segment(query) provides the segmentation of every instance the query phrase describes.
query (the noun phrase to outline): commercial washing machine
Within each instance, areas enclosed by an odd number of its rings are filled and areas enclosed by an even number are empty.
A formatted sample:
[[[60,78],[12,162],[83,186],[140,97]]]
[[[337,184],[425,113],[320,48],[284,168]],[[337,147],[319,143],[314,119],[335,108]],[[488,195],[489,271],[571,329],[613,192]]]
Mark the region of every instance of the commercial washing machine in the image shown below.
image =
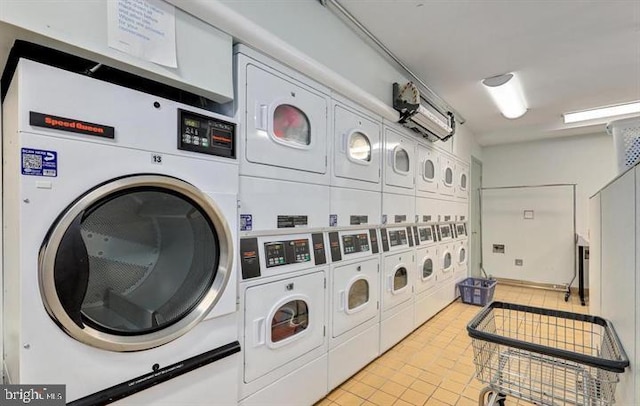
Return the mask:
[[[240,127],[238,156],[240,167],[240,201],[241,231],[261,231],[291,228],[328,227],[330,202],[330,172],[328,164],[330,109],[329,89],[270,58],[242,45],[234,47],[234,57],[237,96],[235,108]]]
[[[382,152],[381,118],[335,94],[332,104],[333,112],[333,138],[331,160],[332,165],[331,188],[331,205],[330,225],[340,227],[373,224],[380,224],[381,218],[381,182]]]
[[[376,228],[364,229],[350,228],[328,232],[331,262],[329,282],[330,307],[329,322],[328,389],[331,390],[354,374],[378,356],[380,339],[380,252]]]
[[[380,229],[380,240],[382,248],[382,291],[381,296],[382,300],[380,330],[380,353],[385,352],[407,335],[414,329],[414,298],[415,264],[415,253],[412,235],[413,231],[411,226],[390,226]]]
[[[434,297],[438,283],[440,262],[438,249],[437,224],[437,214],[440,201],[429,198],[419,198],[418,196],[417,201],[419,222],[414,228],[414,232],[416,247],[416,261],[417,267],[416,271],[415,294],[415,313],[414,322],[416,327],[421,325],[434,315],[440,310]]]
[[[13,384],[65,384],[67,400],[90,404],[119,399],[121,404],[205,404],[214,392],[221,403],[237,403],[237,377],[240,359],[237,329],[235,252],[238,179],[238,167],[235,158],[235,125],[228,117],[25,59],[19,59],[3,105],[3,189],[4,253],[3,260],[5,291],[3,307],[6,381]]]
[[[240,389],[241,405],[261,405],[312,404],[327,394],[327,339],[326,335],[327,311],[327,282],[328,266],[323,232],[313,231],[294,234],[267,234],[240,238],[240,259],[242,274],[239,291],[242,322],[240,326],[242,346],[244,350]]]

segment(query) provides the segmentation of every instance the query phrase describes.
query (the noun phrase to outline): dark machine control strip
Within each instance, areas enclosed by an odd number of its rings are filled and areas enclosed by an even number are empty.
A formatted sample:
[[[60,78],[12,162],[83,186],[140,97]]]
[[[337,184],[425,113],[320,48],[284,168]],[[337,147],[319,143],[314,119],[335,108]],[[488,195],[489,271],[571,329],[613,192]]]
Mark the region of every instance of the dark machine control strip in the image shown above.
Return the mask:
[[[240,254],[241,260],[242,278],[245,279],[260,277],[260,264],[257,238],[245,238],[240,240]]]
[[[407,227],[406,228],[407,232],[407,236],[409,247],[413,247],[414,245],[414,241],[412,232],[412,228],[409,226]]]
[[[312,235],[312,240],[314,256],[315,261],[315,265],[321,265],[327,263],[324,238],[322,233],[316,233]]]
[[[420,240],[418,232],[418,228],[417,226],[413,226],[413,233],[415,244],[416,246],[420,245]]]
[[[329,235],[329,242],[330,246],[331,258],[333,262],[339,261],[342,259],[338,232],[330,232]]]
[[[371,242],[372,253],[375,254],[379,253],[378,239],[377,236],[376,229],[369,229],[369,233]]]
[[[382,228],[380,229],[381,235],[381,240],[382,244],[383,252],[388,252],[389,250],[389,244],[387,232],[386,228]]]
[[[106,405],[127,397],[207,365],[232,355],[240,352],[241,348],[238,340],[194,357],[182,361],[156,370],[150,373],[140,376],[103,390],[71,402],[66,405],[72,406],[93,406]]]

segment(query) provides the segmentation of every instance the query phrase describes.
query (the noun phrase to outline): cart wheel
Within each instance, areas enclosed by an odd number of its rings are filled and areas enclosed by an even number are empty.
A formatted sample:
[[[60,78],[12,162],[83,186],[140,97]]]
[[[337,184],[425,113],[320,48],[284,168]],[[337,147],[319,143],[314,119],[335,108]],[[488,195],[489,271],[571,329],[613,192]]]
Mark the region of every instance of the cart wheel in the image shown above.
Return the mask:
[[[566,293],[564,298],[565,302],[568,302],[569,296],[570,298],[570,293]]]
[[[506,396],[505,394],[501,393],[498,394],[497,402],[499,406],[505,406]]]

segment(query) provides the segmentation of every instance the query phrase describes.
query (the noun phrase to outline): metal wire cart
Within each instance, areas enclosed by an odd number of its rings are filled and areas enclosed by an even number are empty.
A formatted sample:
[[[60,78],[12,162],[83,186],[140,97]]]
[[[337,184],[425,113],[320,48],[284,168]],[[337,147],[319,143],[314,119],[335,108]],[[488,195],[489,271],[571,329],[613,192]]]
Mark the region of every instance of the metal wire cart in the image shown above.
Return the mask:
[[[506,397],[511,396],[540,405],[610,405],[615,402],[614,395],[619,373],[623,373],[629,362],[611,323],[600,317],[499,302],[492,302],[481,310],[467,326],[474,350],[474,361],[477,379],[488,385],[480,394],[479,404],[497,404],[504,406]]]

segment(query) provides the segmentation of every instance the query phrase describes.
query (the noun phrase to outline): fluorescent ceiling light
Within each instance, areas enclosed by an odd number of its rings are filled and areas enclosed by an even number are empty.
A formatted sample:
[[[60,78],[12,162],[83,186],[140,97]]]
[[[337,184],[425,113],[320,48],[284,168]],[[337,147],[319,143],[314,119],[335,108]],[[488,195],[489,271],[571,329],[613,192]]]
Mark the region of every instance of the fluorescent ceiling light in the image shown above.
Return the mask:
[[[596,119],[636,113],[640,113],[640,101],[633,102],[617,105],[604,107],[581,111],[567,113],[563,114],[564,122],[566,124]]]
[[[500,111],[506,117],[512,119],[518,118],[526,113],[527,108],[522,91],[516,76],[512,73],[506,74],[485,79],[482,82]]]

